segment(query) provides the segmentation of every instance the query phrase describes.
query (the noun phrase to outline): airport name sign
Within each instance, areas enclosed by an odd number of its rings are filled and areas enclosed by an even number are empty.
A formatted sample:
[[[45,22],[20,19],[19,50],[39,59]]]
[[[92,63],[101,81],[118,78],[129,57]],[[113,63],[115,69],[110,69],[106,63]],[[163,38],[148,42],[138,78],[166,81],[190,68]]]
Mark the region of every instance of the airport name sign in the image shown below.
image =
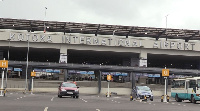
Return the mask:
[[[19,33],[21,34],[10,33],[10,38],[8,39],[12,40],[25,41],[31,40],[30,39],[35,42],[39,41],[40,42],[52,42],[52,39],[50,35],[39,35],[35,34],[31,35],[29,34],[25,34]]]
[[[94,45],[111,46],[115,46],[132,47],[145,47],[146,43],[145,45],[142,44],[142,40],[127,39],[111,38],[92,37],[84,37],[68,36],[62,36],[62,43],[73,44],[79,44]],[[155,41],[153,42],[153,46],[152,48],[166,49],[170,49],[187,50],[194,50],[195,43],[181,42],[164,41]],[[149,40],[144,40],[147,41]]]
[[[173,41],[167,40],[169,41],[157,41],[150,39],[127,38],[113,37],[98,37],[94,36],[86,37],[81,36],[63,35],[58,35],[60,34],[53,35],[41,34],[23,33],[10,33],[9,40],[12,41],[21,41],[40,42],[56,43],[75,44],[79,44],[92,45],[109,46],[113,46],[132,47],[153,48],[162,49],[167,49],[186,50],[195,50],[195,44],[194,42]],[[199,49],[197,48],[196,48],[197,51]]]

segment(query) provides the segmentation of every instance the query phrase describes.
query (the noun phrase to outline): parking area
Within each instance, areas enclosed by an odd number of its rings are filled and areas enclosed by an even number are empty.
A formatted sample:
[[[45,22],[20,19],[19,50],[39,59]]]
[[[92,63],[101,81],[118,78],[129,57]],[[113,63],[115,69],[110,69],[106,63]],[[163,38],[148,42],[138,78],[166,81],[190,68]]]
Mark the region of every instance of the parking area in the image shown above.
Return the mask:
[[[132,110],[139,111],[167,111],[171,110],[182,111],[194,110],[198,110],[200,106],[200,102],[197,102],[197,104],[190,103],[189,101],[177,102],[172,98],[170,98],[170,102],[168,103],[161,103],[160,101],[160,97],[154,97],[154,101],[146,100],[148,101],[135,100],[137,101],[130,101],[130,97],[128,96],[113,96],[109,98],[105,97],[105,95],[86,95],[80,94],[80,97],[76,99],[76,98],[67,97],[59,98],[57,97],[57,93],[46,93],[24,94],[21,92],[8,92],[6,96],[7,97],[0,97],[0,104],[1,110],[6,110],[11,111],[9,110],[22,111],[67,111],[65,110],[74,111],[114,111],[112,110],[119,111],[134,111]]]

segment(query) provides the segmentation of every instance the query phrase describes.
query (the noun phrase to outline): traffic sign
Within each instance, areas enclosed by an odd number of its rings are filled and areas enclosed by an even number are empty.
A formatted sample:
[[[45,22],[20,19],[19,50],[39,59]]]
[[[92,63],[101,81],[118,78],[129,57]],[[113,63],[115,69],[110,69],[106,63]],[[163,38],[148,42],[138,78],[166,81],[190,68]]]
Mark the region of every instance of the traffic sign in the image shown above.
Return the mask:
[[[36,76],[36,72],[31,72],[31,76],[33,77]]]
[[[107,81],[111,81],[112,77],[111,75],[107,75]]]
[[[0,67],[3,68],[8,68],[8,60],[0,60]]]
[[[169,76],[169,69],[162,69],[162,76],[167,77]]]

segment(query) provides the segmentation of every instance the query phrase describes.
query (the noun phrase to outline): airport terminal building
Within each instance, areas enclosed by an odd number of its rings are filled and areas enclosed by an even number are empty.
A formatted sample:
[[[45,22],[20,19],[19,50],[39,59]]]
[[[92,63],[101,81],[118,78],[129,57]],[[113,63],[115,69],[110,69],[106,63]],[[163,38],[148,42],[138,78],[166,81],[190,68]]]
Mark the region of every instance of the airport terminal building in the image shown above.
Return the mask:
[[[40,21],[32,20],[10,19],[4,18],[0,18],[0,59],[6,58],[4,59],[11,61],[27,61],[27,56],[29,62],[57,63],[58,64],[80,64],[85,65],[114,66],[129,67],[152,68],[165,68],[185,69],[200,70],[200,34],[199,30],[178,29],[145,27],[131,26],[108,25],[102,24],[75,23],[69,22]],[[137,76],[145,76],[154,83],[159,81],[160,75],[162,73],[140,73],[135,72]],[[13,68],[22,68],[27,66],[25,65],[21,66],[10,66]],[[108,74],[108,72],[104,70],[104,75]]]

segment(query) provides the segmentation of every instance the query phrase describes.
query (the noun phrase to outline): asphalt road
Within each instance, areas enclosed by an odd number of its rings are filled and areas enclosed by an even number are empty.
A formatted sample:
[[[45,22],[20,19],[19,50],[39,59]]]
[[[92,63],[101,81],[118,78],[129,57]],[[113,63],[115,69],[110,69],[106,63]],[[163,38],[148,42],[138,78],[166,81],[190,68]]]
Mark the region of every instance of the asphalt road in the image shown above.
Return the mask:
[[[144,101],[138,100],[134,101],[130,101],[129,96],[113,96],[109,98],[107,98],[103,95],[80,95],[80,98],[76,99],[69,97],[58,98],[56,93],[44,93],[28,94],[24,94],[21,92],[8,92],[6,96],[7,97],[0,97],[0,111],[170,111],[174,110],[179,111],[198,111],[200,106],[200,102],[197,102],[197,104],[190,103],[189,101],[177,102],[175,102],[173,98],[169,103],[161,103],[160,101],[160,97],[156,97],[155,96],[154,101]]]

